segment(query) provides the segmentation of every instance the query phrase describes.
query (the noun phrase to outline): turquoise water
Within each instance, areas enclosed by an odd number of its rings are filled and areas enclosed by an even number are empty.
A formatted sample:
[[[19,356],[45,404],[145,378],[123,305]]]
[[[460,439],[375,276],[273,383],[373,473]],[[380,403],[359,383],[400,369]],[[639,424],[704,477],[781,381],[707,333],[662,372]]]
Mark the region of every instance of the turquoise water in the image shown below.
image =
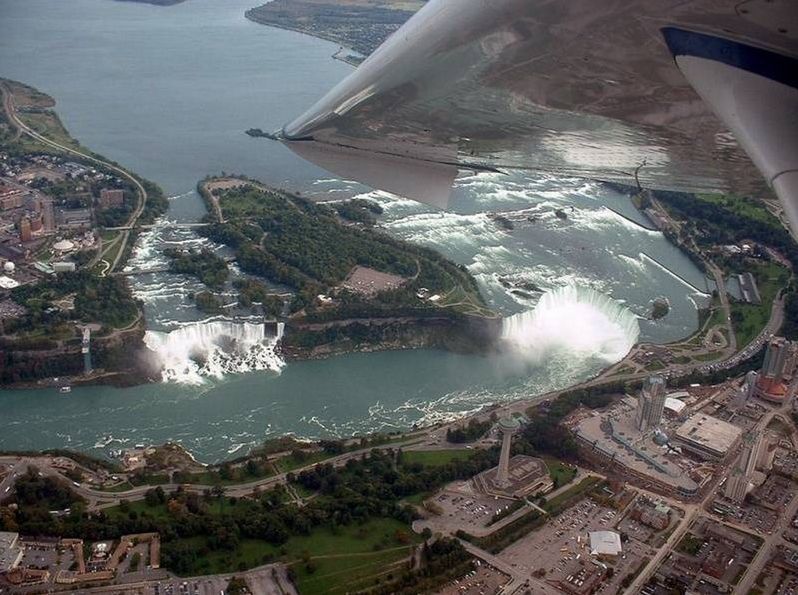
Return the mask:
[[[695,304],[705,287],[701,273],[660,235],[633,223],[641,219],[627,198],[597,183],[541,176],[464,176],[458,180],[453,211],[442,212],[340,180],[294,156],[279,144],[245,136],[246,128],[274,129],[304,109],[351,70],[331,57],[337,46],[306,36],[250,23],[242,16],[253,0],[192,0],[169,8],[103,0],[0,0],[0,76],[21,80],[52,95],[65,125],[82,143],[160,184],[171,197],[169,214],[160,227],[142,237],[132,265],[157,265],[164,243],[202,244],[191,231],[170,229],[169,221],[194,221],[205,211],[193,188],[208,173],[237,172],[328,200],[362,193],[380,201],[387,210],[381,224],[397,236],[431,246],[470,268],[492,306],[507,316],[533,309],[541,295],[513,296],[501,282],[533,283],[545,290],[569,283],[608,294],[639,316],[646,316],[653,298],[663,296],[671,302],[671,314],[656,323],[639,320],[641,340],[672,341],[691,333],[697,322]],[[598,336],[593,347],[575,352],[570,342],[541,336],[545,351],[490,357],[465,356],[430,350],[353,355],[216,378],[207,376],[201,385],[158,383],[128,389],[76,388],[68,397],[51,390],[0,392],[0,449],[66,446],[97,453],[133,443],[179,440],[204,460],[218,460],[267,436],[288,432],[311,437],[407,427],[469,412],[485,404],[545,392],[594,375],[610,362]],[[202,317],[185,299],[197,283],[176,275],[152,274],[135,278],[134,291],[144,300],[149,329],[166,334]],[[501,231],[487,214],[501,211],[516,223],[513,232]],[[569,212],[565,222],[553,215],[558,207]]]

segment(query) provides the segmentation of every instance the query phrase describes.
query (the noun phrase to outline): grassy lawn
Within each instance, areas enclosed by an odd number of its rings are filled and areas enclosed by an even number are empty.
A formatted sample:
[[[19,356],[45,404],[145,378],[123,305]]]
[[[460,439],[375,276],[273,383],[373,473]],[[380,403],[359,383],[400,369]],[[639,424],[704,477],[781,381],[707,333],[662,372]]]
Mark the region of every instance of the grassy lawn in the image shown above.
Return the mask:
[[[127,481],[108,488],[99,488],[103,491],[110,492],[120,492],[129,490],[136,486],[149,485],[155,486],[169,483],[169,477],[164,474],[156,474],[154,475],[147,475],[137,478],[133,481]]]
[[[566,485],[573,480],[577,472],[575,468],[560,461],[552,457],[542,456],[548,467],[550,476],[554,482],[555,488]]]
[[[119,239],[115,239],[103,243],[103,251],[102,258],[106,260],[109,264],[113,264],[114,260],[117,256],[122,247],[122,243]]]
[[[130,490],[134,487],[130,482],[125,481],[111,487],[105,487],[99,488],[103,491],[110,492],[122,492]]]
[[[760,305],[736,303],[731,306],[735,332],[738,340],[738,348],[745,346],[753,340],[765,326],[769,319],[773,302],[778,291],[786,285],[789,277],[788,271],[783,267],[775,263],[767,263],[757,267],[752,271],[756,279],[762,301]]]
[[[162,504],[155,506],[148,506],[144,500],[128,502],[128,511],[123,511],[120,506],[105,509],[104,511],[109,518],[116,519],[127,518],[131,512],[135,512],[139,516],[145,515],[157,520],[168,518],[169,514],[166,505]]]
[[[713,326],[724,325],[726,324],[726,319],[725,314],[722,308],[718,304],[714,309],[706,327],[707,330],[713,327]]]
[[[387,551],[342,557],[317,559],[313,561],[314,572],[309,572],[303,563],[294,564],[299,590],[303,595],[343,594],[366,589],[373,586],[378,578],[386,578],[390,575],[397,576],[405,567],[405,560],[411,551],[409,547]]]
[[[180,483],[200,485],[219,485],[223,486],[230,485],[234,485],[266,478],[275,475],[276,471],[272,465],[268,465],[262,472],[254,475],[244,472],[243,468],[237,470],[233,477],[226,479],[222,479],[218,471],[206,471],[201,473],[197,473],[182,475],[176,475],[175,480]]]
[[[136,486],[149,485],[155,486],[169,483],[169,476],[166,474],[151,474],[138,477],[133,475],[131,478],[131,483]]]
[[[420,506],[426,498],[428,498],[431,494],[427,492],[420,492],[404,498],[403,501],[409,504]]]
[[[51,111],[43,111],[38,113],[18,113],[20,119],[28,126],[37,132],[49,139],[65,146],[76,149],[80,149],[80,145],[70,137],[57,115]],[[30,142],[37,144],[35,140]]]
[[[272,462],[278,473],[286,473],[303,467],[321,462],[334,456],[324,451],[312,452],[308,452],[300,451],[303,453],[298,456],[293,453],[286,456],[275,459]]]
[[[612,377],[621,376],[627,374],[633,371],[634,370],[630,367],[624,365],[619,368],[608,377]]]
[[[404,559],[409,555],[411,546],[420,543],[420,538],[413,534],[409,526],[391,518],[371,519],[362,525],[341,526],[334,532],[328,527],[317,528],[310,535],[291,537],[283,546],[276,546],[258,539],[241,539],[236,550],[206,550],[206,539],[202,537],[190,537],[179,541],[203,553],[192,573],[222,573],[243,568],[250,568],[278,559],[293,565],[302,594],[325,593],[344,593],[351,590],[351,586],[355,581],[364,585],[371,584],[368,579],[382,573],[388,565]],[[159,506],[160,514],[167,514],[164,506]],[[401,540],[397,539],[397,532],[401,534]],[[306,564],[306,559],[311,562],[310,567]]]
[[[695,360],[704,362],[705,361],[710,361],[717,360],[722,354],[718,352],[714,353],[711,353],[695,355],[693,358]]]
[[[425,466],[435,467],[445,465],[455,460],[465,460],[471,457],[472,451],[464,449],[451,450],[415,451],[403,451],[403,461],[409,463],[419,463]]]
[[[775,227],[780,227],[781,223],[765,206],[762,202],[754,199],[729,195],[717,195],[699,194],[695,197],[701,200],[719,205],[727,210],[743,217],[756,220],[761,221]]]
[[[549,512],[554,513],[558,509],[564,508],[574,501],[581,498],[594,488],[594,487],[603,480],[599,478],[591,476],[583,479],[577,484],[547,501],[543,508]]]

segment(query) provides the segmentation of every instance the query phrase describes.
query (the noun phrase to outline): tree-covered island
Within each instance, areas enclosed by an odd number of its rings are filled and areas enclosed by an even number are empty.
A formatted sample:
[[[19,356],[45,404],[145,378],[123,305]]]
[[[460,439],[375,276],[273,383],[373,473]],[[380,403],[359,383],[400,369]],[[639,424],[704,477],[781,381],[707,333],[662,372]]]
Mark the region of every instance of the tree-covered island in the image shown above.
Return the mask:
[[[464,267],[451,262],[435,251],[393,238],[373,225],[382,208],[372,201],[356,200],[326,204],[313,202],[300,196],[264,187],[258,183],[240,180],[237,186],[211,178],[200,185],[215,221],[200,230],[203,235],[232,249],[241,271],[290,290],[283,347],[285,355],[296,358],[317,357],[348,351],[424,347],[439,347],[462,351],[480,351],[490,348],[497,336],[501,321],[486,305],[472,276]],[[259,301],[269,297],[276,301],[277,291],[260,294]]]

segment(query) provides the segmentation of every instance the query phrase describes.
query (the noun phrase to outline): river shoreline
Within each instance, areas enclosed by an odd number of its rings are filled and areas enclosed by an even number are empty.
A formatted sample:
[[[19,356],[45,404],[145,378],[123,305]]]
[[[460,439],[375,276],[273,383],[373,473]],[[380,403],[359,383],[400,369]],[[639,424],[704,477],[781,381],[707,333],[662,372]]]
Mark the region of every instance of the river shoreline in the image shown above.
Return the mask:
[[[324,40],[339,45],[339,49],[330,56],[334,59],[338,60],[356,68],[361,63],[351,59],[347,56],[341,57],[340,54],[343,51],[355,52],[352,48],[348,47],[342,43],[341,39],[335,36],[318,32],[310,32],[301,28],[258,19],[253,16],[252,10],[245,11],[245,17],[252,22],[256,24],[294,32],[311,37]]]

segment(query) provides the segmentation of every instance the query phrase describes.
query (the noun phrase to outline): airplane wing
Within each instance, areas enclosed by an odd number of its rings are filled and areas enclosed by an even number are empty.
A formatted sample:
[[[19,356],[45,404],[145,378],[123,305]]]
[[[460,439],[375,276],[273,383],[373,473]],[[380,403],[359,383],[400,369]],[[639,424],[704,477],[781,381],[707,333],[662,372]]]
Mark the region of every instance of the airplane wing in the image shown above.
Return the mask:
[[[280,137],[292,150],[330,171],[411,198],[445,207],[453,180],[459,169],[486,170],[527,169],[629,183],[654,188],[761,195],[773,187],[798,230],[798,4],[793,0],[562,0],[431,0],[346,78],[301,116],[283,127]]]

